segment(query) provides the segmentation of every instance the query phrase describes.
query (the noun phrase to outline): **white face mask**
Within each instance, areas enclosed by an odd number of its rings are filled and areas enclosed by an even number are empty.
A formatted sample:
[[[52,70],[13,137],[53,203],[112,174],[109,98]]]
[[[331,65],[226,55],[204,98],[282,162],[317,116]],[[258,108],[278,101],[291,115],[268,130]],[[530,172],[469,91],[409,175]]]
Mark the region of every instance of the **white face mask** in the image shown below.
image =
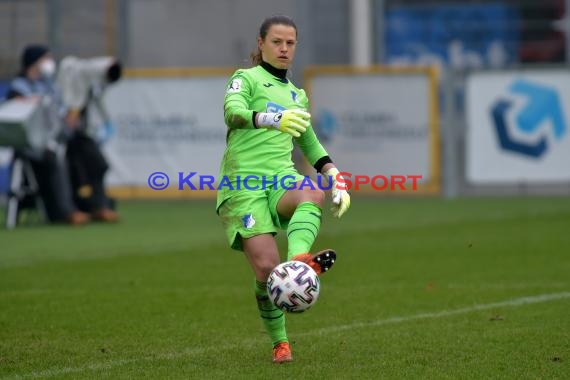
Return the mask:
[[[44,78],[51,78],[55,75],[56,71],[56,64],[54,60],[52,59],[46,59],[39,65],[39,70],[41,74]]]

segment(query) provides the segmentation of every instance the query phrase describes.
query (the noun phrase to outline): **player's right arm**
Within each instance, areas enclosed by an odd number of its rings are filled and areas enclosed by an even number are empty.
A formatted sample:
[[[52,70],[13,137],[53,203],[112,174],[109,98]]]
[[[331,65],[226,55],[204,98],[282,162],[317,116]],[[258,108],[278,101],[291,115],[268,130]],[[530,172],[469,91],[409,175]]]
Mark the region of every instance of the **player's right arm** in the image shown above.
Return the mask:
[[[255,127],[254,121],[255,113],[250,107],[253,90],[249,77],[244,74],[242,70],[237,70],[230,79],[227,88],[224,103],[224,117],[226,125],[231,129],[254,129]]]

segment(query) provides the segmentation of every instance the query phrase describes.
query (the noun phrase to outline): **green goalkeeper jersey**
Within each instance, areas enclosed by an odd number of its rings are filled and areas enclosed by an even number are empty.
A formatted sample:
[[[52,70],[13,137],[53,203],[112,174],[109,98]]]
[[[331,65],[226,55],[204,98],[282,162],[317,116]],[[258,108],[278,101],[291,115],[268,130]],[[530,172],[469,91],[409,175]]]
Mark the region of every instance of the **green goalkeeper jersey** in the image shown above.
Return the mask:
[[[247,176],[256,176],[260,181],[248,180],[249,186],[262,185],[262,178],[271,179],[277,174],[295,171],[292,159],[293,139],[300,148],[311,165],[328,154],[318,140],[311,125],[298,139],[274,129],[255,128],[253,120],[254,112],[278,112],[293,108],[308,110],[308,99],[304,90],[298,88],[290,81],[275,76],[260,65],[253,68],[237,70],[229,80],[224,103],[224,118],[228,128],[227,143],[220,170],[220,182],[225,176],[232,186],[225,182],[218,192],[218,207],[229,195],[229,191],[237,188],[236,183],[239,177],[242,181]]]

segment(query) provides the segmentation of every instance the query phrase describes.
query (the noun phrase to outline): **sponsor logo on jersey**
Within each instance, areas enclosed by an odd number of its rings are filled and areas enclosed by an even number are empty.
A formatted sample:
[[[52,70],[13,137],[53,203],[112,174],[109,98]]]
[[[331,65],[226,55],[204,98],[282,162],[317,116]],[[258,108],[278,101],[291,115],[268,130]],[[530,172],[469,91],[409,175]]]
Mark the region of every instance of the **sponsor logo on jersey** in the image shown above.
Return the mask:
[[[271,102],[267,102],[266,107],[266,112],[271,113],[278,113],[283,111],[287,109],[286,108],[276,103]]]
[[[269,83],[264,83],[263,86],[267,88],[272,87],[273,85],[272,83],[268,82]]]

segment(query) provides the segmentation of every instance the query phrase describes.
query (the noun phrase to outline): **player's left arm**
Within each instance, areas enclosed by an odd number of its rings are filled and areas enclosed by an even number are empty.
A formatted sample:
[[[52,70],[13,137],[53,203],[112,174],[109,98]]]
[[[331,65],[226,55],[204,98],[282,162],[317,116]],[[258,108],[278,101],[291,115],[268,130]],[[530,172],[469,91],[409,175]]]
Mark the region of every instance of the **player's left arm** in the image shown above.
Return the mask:
[[[299,137],[295,139],[297,144],[310,164],[320,173],[326,177],[329,184],[332,180],[331,194],[333,203],[331,210],[334,216],[339,218],[347,211],[350,206],[350,197],[347,186],[347,181],[344,181],[342,176],[330,157],[318,139],[311,124],[305,132]],[[305,103],[305,109],[309,109],[307,100]]]

